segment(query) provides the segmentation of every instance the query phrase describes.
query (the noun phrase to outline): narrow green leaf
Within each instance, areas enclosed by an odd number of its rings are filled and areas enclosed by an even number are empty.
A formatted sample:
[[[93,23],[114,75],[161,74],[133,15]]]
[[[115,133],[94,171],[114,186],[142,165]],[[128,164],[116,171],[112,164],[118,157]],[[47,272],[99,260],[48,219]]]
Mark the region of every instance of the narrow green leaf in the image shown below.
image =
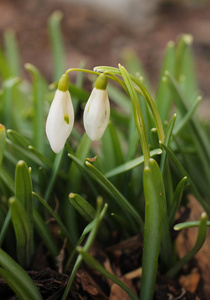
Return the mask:
[[[173,136],[177,136],[180,132],[187,124],[191,119],[194,113],[197,108],[198,105],[201,101],[202,99],[199,95],[196,100],[192,105],[189,110],[183,118],[183,119],[179,121],[179,122],[175,128],[173,134]]]
[[[1,121],[5,126],[6,128],[10,128],[15,126],[15,114],[13,113],[15,108],[15,102],[13,101],[14,97],[14,95],[13,95],[15,87],[20,83],[20,78],[16,77],[12,77],[3,82],[2,89],[3,114],[2,115]]]
[[[167,45],[163,62],[157,92],[155,102],[157,106],[157,109],[160,115],[162,122],[163,122],[168,119],[170,111],[172,100],[170,93],[170,92],[167,88],[165,82],[165,76],[164,78],[165,71],[169,71],[172,74],[174,74],[175,68],[175,51],[174,42],[170,40]]]
[[[9,138],[13,143],[23,147],[23,148],[27,148],[30,144],[31,143],[18,132],[14,130],[10,129],[8,129],[7,132],[7,134]]]
[[[89,222],[93,220],[96,214],[96,212],[95,210],[89,202],[82,197],[80,195],[71,193],[69,196],[70,201],[71,203],[78,212],[82,215],[85,220]]]
[[[68,154],[69,157],[75,162],[86,172],[106,191],[111,195],[120,206],[123,209],[133,216],[135,220],[139,223],[140,227],[143,228],[143,222],[140,216],[132,206],[127,200],[104,175],[97,170],[94,166],[87,161],[84,163],[72,154]]]
[[[18,47],[16,38],[15,33],[13,30],[9,29],[4,32],[4,34],[5,52],[6,54],[8,63],[13,76],[20,76],[21,74],[20,60]]]
[[[61,228],[61,229],[66,237],[67,237],[70,243],[72,244],[72,240],[71,236],[68,231],[64,224],[63,223],[61,219],[53,210],[47,203],[45,200],[40,197],[37,193],[33,192],[32,193],[40,202],[48,211],[53,217]]]
[[[1,276],[7,283],[18,297],[20,300],[24,300],[28,299],[33,300],[42,300],[42,297],[39,291],[32,280],[26,272],[5,252],[1,249],[0,250],[0,274]]]
[[[178,184],[175,191],[174,196],[174,198],[172,204],[170,208],[169,219],[169,223],[171,227],[173,224],[176,213],[180,205],[181,200],[184,189],[187,179],[186,175]]]
[[[76,252],[77,245],[78,246],[80,246],[84,239],[87,234],[94,228],[96,223],[96,219],[95,219],[89,223],[84,229],[75,247],[72,251],[70,256],[66,264],[66,265],[65,269],[67,270],[68,269],[73,258]],[[99,222],[101,222],[105,215],[108,207],[107,204],[105,204],[100,214],[99,218]]]
[[[97,206],[96,215],[94,221],[94,226],[91,231],[87,240],[84,247],[86,251],[88,251],[93,243],[95,238],[98,231],[99,226],[101,221],[100,218],[100,214],[102,211],[102,207],[103,201],[102,197],[98,197],[97,200]],[[71,274],[68,282],[64,293],[62,299],[63,300],[67,299],[67,297],[69,293],[71,287],[77,272],[81,264],[82,260],[82,256],[80,255],[79,255],[75,263]],[[106,206],[106,210],[107,210],[107,206],[106,204],[103,206]]]
[[[0,124],[0,166],[1,168],[1,164],[3,159],[5,146],[6,140],[6,133],[4,125]]]
[[[84,250],[84,248],[80,247],[78,247],[77,250],[80,254],[86,263],[95,270],[99,272],[101,274],[106,278],[110,279],[112,281],[124,290],[128,295],[130,299],[135,300],[139,300],[139,299],[135,293],[122,281],[114,275],[106,270],[103,266]],[[151,299],[149,298],[143,298],[146,299]]]
[[[105,133],[102,138],[102,143],[103,163],[103,170],[106,171],[112,169],[118,165],[123,163],[124,159],[120,142],[117,132],[115,128],[111,122],[109,122],[109,123],[105,132]]]
[[[186,97],[191,106],[198,94],[198,89],[195,68],[194,63],[194,59],[192,51],[192,47],[193,39],[192,35],[188,34],[185,34],[180,37],[178,44],[176,48],[176,79],[179,83],[179,84],[185,93]]]
[[[121,91],[121,90],[110,83],[109,82],[107,89],[109,95],[112,100],[115,104],[121,108],[127,113],[131,112],[130,111],[130,101],[127,95]]]
[[[176,231],[183,230],[181,229],[186,229],[195,227],[199,227],[200,223],[200,221],[186,221],[188,222],[179,223],[175,225],[174,225],[173,229]],[[206,220],[208,221],[206,223],[209,228],[210,225],[210,221]]]
[[[45,245],[49,251],[52,257],[54,258],[58,256],[59,252],[58,248],[46,224],[37,210],[34,207],[33,212],[34,225],[37,231]]]
[[[171,150],[170,148],[169,148],[165,145],[160,143],[161,147],[166,151],[169,157],[182,177],[185,177],[185,175],[188,179],[189,184],[190,182],[191,188],[195,196],[206,211],[209,215],[210,213],[210,209],[209,205],[208,205],[200,194],[196,186],[192,180],[189,174],[188,173],[182,165],[174,154]]]
[[[2,168],[0,168],[0,179],[6,186],[13,195],[14,195],[15,191],[15,183],[14,181],[6,171]]]
[[[159,167],[157,163],[154,159],[150,159],[149,162],[149,166],[153,180],[154,183],[156,188],[156,192],[159,199],[160,200],[158,200],[161,206],[161,249],[160,256],[165,268],[169,268],[172,262],[172,246],[171,241],[169,224],[167,207],[165,191],[162,175]]]
[[[196,241],[194,247],[181,259],[166,273],[166,276],[170,277],[174,277],[183,267],[186,263],[192,259],[201,248],[203,245],[206,239],[207,231],[207,217],[206,213],[203,212],[201,215],[198,231],[198,233]]]
[[[68,179],[67,185],[69,190],[69,186],[72,188],[70,189],[76,193],[80,191],[81,181],[82,175],[79,169],[78,168],[77,164],[73,163],[72,163],[69,170]],[[77,148],[75,155],[77,157],[83,161],[89,154],[90,148],[92,143],[90,139],[86,133],[85,132]]]
[[[144,239],[144,243],[142,263],[142,273],[141,290],[141,294],[140,299],[152,299],[153,297],[155,285],[155,281],[157,273],[158,259],[160,250],[161,234],[161,207],[160,198],[157,192],[156,186],[154,181],[154,177],[149,167],[145,167],[144,172],[143,185],[144,183],[145,205],[145,216]]]
[[[139,157],[138,157],[123,164],[104,174],[105,177],[109,178],[114,176],[128,171],[144,163],[144,157],[143,155]],[[150,156],[153,157],[162,153],[161,149],[155,149],[150,152]]]
[[[6,79],[10,77],[12,73],[10,69],[10,67],[6,58],[6,57],[1,48],[0,49],[0,76],[4,79]]]
[[[54,81],[58,81],[64,72],[65,68],[65,64],[64,59],[65,58],[64,51],[64,47],[60,28],[60,24],[63,16],[63,13],[60,11],[55,11],[50,17],[48,21],[48,25],[50,38],[53,55],[54,75]]]
[[[0,237],[0,249],[2,245],[8,229],[9,225],[10,225],[11,217],[10,211],[8,211],[8,212],[5,219],[3,224],[1,228]]]
[[[176,119],[176,114],[174,114],[170,120],[168,125],[167,128],[165,138],[165,142],[163,143],[167,146],[169,145],[172,134],[172,133]],[[166,153],[164,150],[163,153],[161,157],[161,161],[160,165],[161,173],[164,174],[164,172],[166,161]]]
[[[23,206],[19,201],[14,198],[10,198],[9,200],[9,204],[11,216],[12,221],[15,232],[16,237],[17,249],[17,257],[19,262],[21,266],[26,267],[28,267],[30,263],[31,258],[33,251],[33,234],[32,227],[26,212]]]
[[[64,147],[62,151],[56,155],[53,163],[52,174],[51,173],[50,179],[48,183],[44,197],[44,198],[48,203],[50,195],[54,185],[57,175],[58,174],[61,163],[65,149]]]
[[[29,221],[32,226],[33,222],[33,204],[32,189],[32,185],[30,173],[28,167],[24,161],[19,161],[16,166],[15,175],[15,197],[23,206],[28,216]]]
[[[33,106],[34,115],[33,120],[33,137],[34,145],[39,151],[43,153],[44,147],[45,136],[44,127],[44,107],[43,94],[44,96],[46,86],[44,86],[44,80],[41,75],[37,68],[31,64],[27,63],[24,67],[31,73],[33,80],[32,88]]]
[[[149,81],[148,77],[141,63],[137,54],[133,49],[134,48],[126,48],[123,52],[123,59],[126,69],[130,72],[128,73],[134,74],[138,77],[143,77],[145,86],[148,90],[152,91],[151,85]]]
[[[139,136],[145,161],[145,165],[149,164],[148,163],[149,157],[149,150],[147,138],[146,133],[146,129],[144,120],[143,116],[138,97],[131,79],[128,73],[125,68],[120,65],[119,64],[119,68],[121,75],[123,78],[127,87],[129,96],[132,102],[133,110],[133,114],[136,126]]]

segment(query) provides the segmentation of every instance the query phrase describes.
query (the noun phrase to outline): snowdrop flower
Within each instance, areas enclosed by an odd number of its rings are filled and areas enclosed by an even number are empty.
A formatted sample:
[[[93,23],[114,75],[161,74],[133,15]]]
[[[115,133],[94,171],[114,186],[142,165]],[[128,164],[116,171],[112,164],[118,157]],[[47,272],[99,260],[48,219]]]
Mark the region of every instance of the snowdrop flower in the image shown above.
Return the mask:
[[[69,84],[69,79],[67,74],[64,74],[59,81],[57,90],[50,108],[46,123],[46,134],[52,149],[55,153],[59,153],[65,145],[66,140],[70,134],[72,130],[74,122],[74,114],[73,107],[70,94],[68,90]]]
[[[110,115],[110,105],[106,88],[107,84],[107,78],[105,74],[101,74],[97,79],[95,85],[94,89],[93,89],[85,107],[83,118],[84,125],[86,132],[92,141],[96,141],[100,139],[104,133],[105,130],[108,124]]]

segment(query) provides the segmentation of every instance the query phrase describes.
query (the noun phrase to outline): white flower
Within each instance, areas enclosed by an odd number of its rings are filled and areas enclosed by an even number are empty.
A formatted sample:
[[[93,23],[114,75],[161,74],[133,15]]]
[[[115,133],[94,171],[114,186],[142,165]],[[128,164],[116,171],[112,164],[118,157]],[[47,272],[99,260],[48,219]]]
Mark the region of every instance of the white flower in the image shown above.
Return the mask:
[[[74,122],[74,114],[73,107],[70,94],[68,90],[63,89],[62,91],[58,89],[55,94],[55,96],[51,105],[49,113],[47,118],[46,125],[46,132],[50,145],[52,149],[55,153],[59,153],[65,145],[66,140],[70,134],[72,130]]]
[[[84,126],[86,131],[88,135],[92,141],[96,141],[100,139],[102,136],[108,124],[110,115],[110,105],[108,97],[107,90],[105,89],[99,89],[95,87],[93,90],[85,107],[83,118]]]

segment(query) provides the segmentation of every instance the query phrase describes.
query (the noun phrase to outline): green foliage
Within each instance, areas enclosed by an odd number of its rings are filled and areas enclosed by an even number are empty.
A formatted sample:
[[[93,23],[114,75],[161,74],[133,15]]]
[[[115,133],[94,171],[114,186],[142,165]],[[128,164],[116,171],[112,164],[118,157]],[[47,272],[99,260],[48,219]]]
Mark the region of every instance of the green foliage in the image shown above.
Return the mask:
[[[72,97],[75,112],[79,116],[84,102],[88,101],[89,91],[83,89],[83,78],[86,72],[95,77],[104,72],[108,80],[108,93],[112,102],[111,111],[111,119],[101,141],[93,143],[81,127],[81,121],[77,119],[76,124],[62,151],[56,155],[51,151],[45,135],[44,126],[47,113],[57,82],[65,70],[64,51],[60,29],[61,13],[55,12],[50,18],[48,24],[53,54],[53,78],[56,82],[51,86],[35,66],[27,63],[25,67],[32,76],[32,82],[25,81],[21,74],[18,48],[14,32],[5,32],[5,54],[0,48],[0,76],[1,80],[0,103],[0,190],[0,267],[0,273],[20,299],[41,299],[39,292],[30,278],[22,268],[29,268],[34,253],[42,241],[49,252],[55,270],[57,265],[57,258],[62,244],[66,243],[64,262],[64,271],[68,273],[73,269],[62,299],[66,299],[69,293],[76,274],[83,260],[89,265],[124,289],[133,300],[138,298],[125,284],[104,269],[88,252],[100,230],[100,238],[105,245],[112,231],[120,228],[121,240],[140,231],[144,237],[142,269],[141,299],[152,299],[158,269],[170,277],[176,276],[182,268],[199,250],[206,238],[206,227],[210,225],[205,212],[201,217],[200,221],[176,225],[175,229],[182,229],[194,226],[198,227],[198,236],[194,247],[185,257],[177,261],[172,259],[172,244],[170,231],[176,220],[176,214],[181,205],[185,205],[188,192],[192,192],[206,212],[210,215],[210,151],[209,124],[205,126],[196,114],[196,109],[200,102],[193,63],[192,46],[192,37],[184,34],[177,43],[169,42],[167,46],[156,95],[153,102],[151,85],[136,55],[132,50],[125,53],[123,57],[126,69],[121,65],[117,68],[103,66],[97,67],[93,71],[81,68],[69,69],[66,73],[77,71],[76,83],[70,83],[69,90]],[[16,244],[15,254],[9,245],[14,239]],[[47,222],[53,218],[55,226]],[[17,257],[18,264],[10,256]]]

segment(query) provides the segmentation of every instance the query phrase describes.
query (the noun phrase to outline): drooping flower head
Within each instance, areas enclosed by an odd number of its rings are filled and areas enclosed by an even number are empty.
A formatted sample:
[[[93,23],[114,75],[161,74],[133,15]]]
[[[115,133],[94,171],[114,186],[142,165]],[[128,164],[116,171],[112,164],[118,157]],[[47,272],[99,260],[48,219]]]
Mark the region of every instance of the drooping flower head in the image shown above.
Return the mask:
[[[69,136],[72,130],[74,122],[74,112],[70,94],[68,90],[69,84],[69,79],[67,74],[64,74],[59,81],[57,90],[50,108],[46,123],[46,134],[52,149],[55,153],[59,153],[65,145],[66,140]]]
[[[108,124],[110,115],[110,105],[106,88],[107,86],[107,78],[105,74],[100,74],[95,82],[95,86],[91,93],[91,94],[86,104],[84,112],[83,119],[84,125],[86,132],[92,141],[96,141],[100,139],[104,133],[105,130]]]

